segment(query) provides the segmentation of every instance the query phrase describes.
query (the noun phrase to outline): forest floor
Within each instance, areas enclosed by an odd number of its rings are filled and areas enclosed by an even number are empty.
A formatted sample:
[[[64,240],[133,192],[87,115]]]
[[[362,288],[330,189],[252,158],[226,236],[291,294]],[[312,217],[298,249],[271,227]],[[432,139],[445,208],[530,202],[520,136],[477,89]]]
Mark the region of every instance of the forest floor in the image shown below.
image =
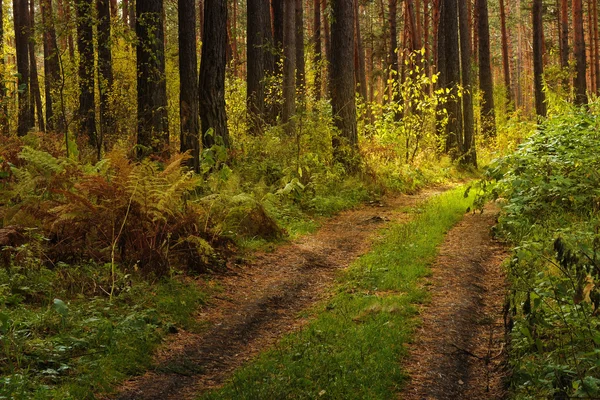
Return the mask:
[[[274,345],[285,335],[299,329],[308,322],[300,313],[330,295],[337,274],[370,248],[382,226],[391,222],[406,222],[415,214],[411,211],[426,199],[441,192],[447,188],[424,190],[416,195],[391,196],[339,215],[325,222],[318,232],[281,246],[269,253],[256,253],[241,265],[233,265],[222,275],[214,278],[221,290],[198,317],[208,327],[200,333],[180,332],[171,336],[155,357],[154,369],[125,383],[114,399],[193,399],[200,393],[220,386],[236,369],[250,361],[262,351]],[[432,293],[432,300],[421,312],[422,323],[408,363],[410,374],[414,377],[402,398],[412,399],[435,398],[502,398],[503,333],[502,308],[504,297],[504,279],[499,265],[504,255],[502,248],[490,238],[489,231],[495,220],[495,211],[482,214],[469,214],[457,227],[450,231],[429,279]]]

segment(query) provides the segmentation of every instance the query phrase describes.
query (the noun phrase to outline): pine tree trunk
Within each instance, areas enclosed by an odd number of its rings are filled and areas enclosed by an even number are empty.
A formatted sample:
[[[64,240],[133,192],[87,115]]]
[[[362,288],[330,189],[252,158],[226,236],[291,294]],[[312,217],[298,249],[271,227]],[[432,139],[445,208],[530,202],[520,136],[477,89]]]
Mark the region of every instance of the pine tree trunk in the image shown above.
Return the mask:
[[[165,66],[164,35],[162,18],[163,0],[138,0],[136,4],[136,20],[135,24],[137,39],[136,49],[137,61],[137,101],[138,105],[137,118],[137,142],[139,146],[138,157],[145,156],[149,153],[161,155],[168,155],[169,131],[168,123]]]
[[[482,132],[486,137],[495,136],[495,116],[493,92],[493,82],[491,64],[489,28],[488,7],[487,0],[477,0],[478,35],[479,63],[479,77],[480,89],[482,93],[481,118]]]
[[[367,98],[366,66],[365,68],[365,55],[360,26],[359,0],[353,0],[354,8],[354,18],[355,40],[355,71],[356,75],[357,91],[365,102]]]
[[[500,0],[500,7],[501,27],[502,49],[503,66],[504,74],[505,87],[507,100],[507,104],[511,104],[512,98],[511,94],[512,92],[511,85],[510,72],[509,55],[508,38],[506,26],[506,12],[505,7],[504,0]]]
[[[446,88],[450,89],[451,98],[447,102],[446,106],[448,114],[448,121],[446,135],[446,153],[450,155],[453,159],[458,159],[462,135],[461,121],[462,123],[461,108],[458,96],[457,87],[460,83],[460,63],[456,61],[460,60],[459,41],[458,18],[457,0],[442,0],[443,15],[440,22],[443,26],[444,33],[445,37],[442,49],[445,49]]]
[[[357,155],[358,145],[354,84],[354,64],[351,62],[354,50],[354,14],[352,0],[333,0],[331,34],[331,87],[332,109],[335,125],[339,132],[339,136],[335,136],[332,143],[336,160],[344,164],[349,171],[355,171],[358,165]]]
[[[314,16],[313,23],[314,31],[313,38],[314,54],[314,58],[313,62],[315,67],[314,88],[315,94],[315,98],[318,102],[321,98],[321,91],[322,81],[321,77],[322,65],[321,66],[322,61],[321,28],[321,0],[314,0]]]
[[[99,144],[102,145],[106,139],[108,135],[113,133],[114,129],[114,119],[111,113],[110,106],[110,94],[112,90],[114,81],[112,66],[111,37],[111,26],[110,5],[109,0],[97,0],[97,17],[98,21],[97,26],[98,60],[98,71],[100,102],[100,135]]]
[[[77,44],[79,55],[79,107],[78,116],[81,132],[87,135],[90,144],[99,150],[99,142],[97,137],[95,117],[95,100],[94,55],[93,28],[92,14],[93,16],[92,0],[77,0],[75,4],[76,8],[77,30]]]
[[[263,11],[264,5],[268,5],[267,0],[247,0],[247,7],[247,102],[248,126],[250,134],[255,135],[259,135],[262,131],[262,123],[264,119],[265,109],[265,79],[266,75],[265,54],[265,48],[266,44],[264,39],[265,29],[265,22],[263,19],[265,15]]]
[[[30,34],[29,47],[30,75],[31,85],[30,83],[32,106],[35,104],[35,111],[32,107],[32,114],[37,115],[39,131],[46,132],[43,111],[42,99],[39,82],[39,77],[37,67],[36,53],[35,48],[36,42],[34,38],[35,4],[33,0],[29,0],[29,12]]]
[[[296,84],[295,80],[296,56],[296,47],[295,42],[296,36],[295,13],[295,0],[284,0],[284,13],[283,60],[283,99],[282,122],[285,124],[289,124],[296,111],[295,96]],[[288,133],[294,127],[288,126]]]
[[[462,97],[463,129],[463,138],[458,142],[462,142],[462,146],[461,163],[477,167],[477,161],[474,134],[474,115],[472,95],[471,62],[471,45],[472,45],[470,32],[468,11],[464,1],[458,1],[459,11],[459,20],[461,63],[462,87],[465,89]]]
[[[323,38],[324,42],[326,67],[325,69],[326,83],[326,97],[331,97],[331,84],[332,80],[330,74],[331,76],[331,57],[332,53],[331,44],[330,21],[329,15],[327,12],[327,0],[322,0],[321,7],[322,20],[323,28]]]
[[[537,116],[546,117],[546,112],[545,95],[543,91],[543,86],[542,82],[543,76],[543,58],[542,49],[543,31],[542,8],[542,0],[533,0],[532,14],[533,34],[533,55],[534,77],[535,106]]]
[[[586,73],[586,59],[584,35],[583,20],[582,0],[572,0],[573,26],[574,31],[573,38],[573,48],[576,65],[576,75],[574,79],[575,97],[575,104],[582,105],[587,104],[588,101],[587,96]]]
[[[600,94],[600,48],[599,37],[598,30],[599,32],[598,22],[598,4],[596,1],[592,1],[593,9],[592,11],[593,15],[593,25],[594,29],[593,36],[593,49],[594,59],[596,74],[595,78],[596,78],[595,84],[596,88],[596,95]]]
[[[122,20],[124,25],[128,27],[129,21],[129,0],[122,0]]]
[[[57,42],[56,31],[54,25],[54,18],[51,0],[41,0],[41,6],[43,29],[43,39],[44,57],[46,112],[46,126],[49,131],[54,131],[55,129],[59,132],[64,132],[63,119],[55,117],[55,99],[58,99],[60,84],[61,86],[61,78],[59,60],[59,52]]]
[[[389,0],[388,5],[389,9],[389,13],[388,17],[390,46],[388,50],[388,68],[389,74],[388,79],[389,85],[388,89],[389,93],[389,102],[396,102],[400,101],[399,94],[400,76],[398,54],[399,54],[397,27],[397,0]],[[397,111],[395,115],[396,120],[400,120],[401,116]]]
[[[200,116],[203,148],[209,148],[216,144],[222,145],[228,148],[230,144],[225,106],[226,45],[227,41],[227,0],[205,0],[204,16],[203,47],[199,79],[200,107]]]
[[[27,0],[13,0],[14,25],[15,33],[15,43],[17,63],[18,81],[18,87],[24,90],[19,90],[18,97],[18,123],[17,132],[19,136],[24,136],[33,126],[33,116],[30,109],[30,100],[29,80],[30,68],[28,44],[29,40],[29,13]]]
[[[306,83],[305,77],[306,75],[305,67],[304,34],[304,17],[303,4],[302,0],[295,0],[295,41],[296,83],[297,92],[302,104],[304,99]]]
[[[180,151],[183,152],[189,151],[191,156],[188,165],[198,173],[200,169],[200,162],[199,158],[200,150],[199,128],[198,87],[199,76],[196,49],[196,5],[194,0],[178,0],[179,57],[180,91]]]
[[[7,113],[6,98],[6,90],[4,74],[5,63],[4,60],[4,30],[3,23],[0,23],[0,134],[8,135],[9,131],[9,125]],[[3,2],[4,1],[0,0],[0,21],[3,21],[4,14],[3,11]]]
[[[568,0],[561,0],[560,17],[560,23],[561,25],[560,30],[561,34],[560,39],[561,44],[560,49],[560,62],[561,68],[565,69],[568,68],[569,58],[569,32],[568,9]]]

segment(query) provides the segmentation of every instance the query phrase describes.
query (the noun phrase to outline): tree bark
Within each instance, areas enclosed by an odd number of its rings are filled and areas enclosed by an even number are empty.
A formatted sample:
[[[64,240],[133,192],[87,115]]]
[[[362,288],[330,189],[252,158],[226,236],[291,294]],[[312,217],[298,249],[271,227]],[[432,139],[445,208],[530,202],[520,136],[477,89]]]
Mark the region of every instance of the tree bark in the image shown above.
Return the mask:
[[[56,118],[54,109],[55,101],[58,97],[61,81],[61,77],[59,59],[59,53],[56,32],[54,24],[54,18],[51,0],[42,0],[41,5],[43,32],[44,63],[45,77],[46,118],[46,126],[49,131],[53,131],[64,132],[63,118]]]
[[[317,101],[321,99],[321,91],[322,81],[321,77],[322,65],[322,60],[321,29],[321,0],[314,0],[313,7],[314,5],[314,18],[313,22],[314,30],[313,40],[314,50],[314,57],[315,73],[314,82],[315,98]]]
[[[583,22],[582,0],[572,0],[573,27],[574,31],[573,36],[573,48],[576,65],[576,75],[574,79],[575,97],[575,105],[584,105],[588,103],[587,95],[586,72],[586,59],[584,33]]]
[[[228,148],[230,144],[225,106],[225,87],[227,28],[227,0],[205,0],[203,38],[204,38],[199,79],[201,134],[202,132],[202,143],[206,149],[216,144],[222,145]]]
[[[542,0],[533,0],[532,15],[533,37],[533,56],[534,78],[535,106],[537,115],[541,117],[546,117],[546,112],[545,95],[543,91],[543,49],[542,45],[543,35],[542,4]]]
[[[305,67],[304,35],[304,21],[303,0],[295,0],[295,44],[296,52],[295,50],[296,74],[296,86],[299,99],[303,102],[305,94],[306,81],[305,78],[306,74]]]
[[[4,74],[5,63],[4,60],[4,32],[3,23],[0,23],[0,133],[4,135],[8,135],[9,131],[9,125],[7,113],[6,98],[6,90]],[[3,21],[4,14],[3,13],[3,2],[4,1],[0,0],[0,21]]]
[[[295,96],[296,85],[295,83],[296,53],[295,38],[296,40],[295,21],[295,0],[284,0],[284,25],[283,48],[283,98],[282,121],[285,124],[289,124],[296,111]],[[289,126],[288,132],[291,132],[292,126]]]
[[[19,90],[18,97],[18,121],[17,132],[19,136],[24,136],[33,126],[33,116],[30,109],[30,100],[29,79],[30,69],[28,45],[29,39],[29,24],[27,0],[13,0],[13,11],[15,35],[15,43],[17,63],[18,81]]]
[[[354,8],[354,18],[355,40],[355,68],[357,91],[365,102],[367,99],[367,85],[366,78],[365,55],[360,26],[359,0],[353,0]]]
[[[470,32],[468,11],[464,0],[458,2],[459,10],[459,23],[460,39],[462,87],[465,89],[462,98],[463,128],[463,138],[458,142],[462,142],[462,152],[460,161],[464,164],[477,167],[477,162],[474,132],[474,115],[472,95],[471,64],[471,45],[472,45]]]
[[[388,4],[389,10],[388,20],[389,26],[389,33],[390,45],[388,55],[388,62],[389,74],[388,81],[390,85],[388,89],[389,93],[389,102],[398,102],[400,99],[399,95],[400,77],[398,54],[399,53],[397,27],[397,0],[389,0]],[[395,118],[398,121],[401,117],[400,113],[394,112]]]
[[[444,43],[439,44],[445,52],[444,59],[445,57],[446,79],[445,84],[451,95],[446,105],[448,116],[448,120],[446,134],[446,153],[450,155],[453,159],[457,159],[459,156],[462,134],[461,121],[462,123],[461,111],[461,107],[458,96],[457,85],[460,84],[460,63],[455,61],[460,59],[457,0],[442,0],[442,15],[440,21],[443,26]]]
[[[506,94],[506,98],[507,104],[510,104],[512,100],[512,94],[510,73],[509,54],[508,38],[506,26],[506,13],[504,0],[500,0],[500,7],[501,27],[502,49],[502,53],[504,76]]]
[[[137,142],[139,146],[138,157],[154,154],[165,156],[168,154],[169,134],[167,106],[164,41],[164,36],[162,16],[163,0],[141,0],[136,2],[136,20],[135,24],[137,39],[136,49],[137,61],[137,100],[138,104],[137,119]]]
[[[35,15],[35,8],[33,0],[29,1],[30,39],[28,44],[30,67],[30,85],[32,104],[31,102],[32,110],[32,114],[37,115],[38,125],[40,132],[46,132],[43,111],[42,99],[39,82],[39,77],[37,67],[36,53],[35,48],[36,42],[33,38]]]
[[[128,27],[129,23],[129,0],[122,0],[122,20],[124,25]]]
[[[357,158],[358,142],[354,86],[354,64],[347,61],[352,59],[354,48],[354,24],[352,0],[333,0],[331,34],[332,47],[331,62],[331,87],[332,109],[335,125],[339,132],[339,136],[335,136],[332,143],[336,160],[344,164],[349,171],[357,170],[358,162]]]
[[[488,7],[487,0],[477,0],[478,35],[479,63],[479,77],[480,89],[482,93],[481,118],[482,132],[486,137],[495,136],[496,131],[495,124],[495,116],[493,92],[493,82],[491,64],[489,28]]]
[[[264,39],[265,29],[264,12],[263,8],[269,4],[266,0],[247,0],[247,7],[247,103],[248,123],[249,133],[253,135],[257,135],[261,134],[265,111],[265,85],[266,69],[265,58],[266,44]]]
[[[598,5],[597,1],[592,1],[593,8],[592,12],[593,14],[593,24],[592,22],[594,32],[593,33],[593,47],[594,61],[596,74],[595,78],[596,92],[597,95],[600,94],[600,51],[598,19]]]
[[[331,96],[331,84],[332,80],[330,76],[331,72],[331,43],[330,22],[329,15],[327,12],[327,0],[322,0],[321,5],[321,9],[323,28],[323,37],[325,52],[325,56],[324,60],[326,61],[325,66],[326,66],[325,71],[326,70],[325,76],[327,77],[326,92],[326,96],[329,97]]]
[[[178,0],[179,58],[180,90],[180,151],[183,152],[189,151],[191,156],[188,164],[194,171],[199,172],[200,168],[200,163],[199,156],[200,152],[199,127],[199,111],[198,104],[199,100],[198,91],[198,67],[196,49],[196,7],[195,0]]]
[[[114,119],[111,113],[110,106],[110,94],[112,90],[114,81],[112,66],[111,37],[111,24],[110,5],[109,0],[97,0],[97,20],[98,66],[98,71],[100,102],[100,134],[99,143],[102,144],[107,136],[114,131]]]

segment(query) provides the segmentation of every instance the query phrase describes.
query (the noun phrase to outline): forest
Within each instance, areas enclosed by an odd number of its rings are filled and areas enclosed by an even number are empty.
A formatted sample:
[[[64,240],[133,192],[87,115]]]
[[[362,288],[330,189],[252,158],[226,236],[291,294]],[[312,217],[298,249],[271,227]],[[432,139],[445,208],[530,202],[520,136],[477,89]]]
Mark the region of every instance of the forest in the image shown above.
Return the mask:
[[[600,258],[600,38],[597,0],[0,0],[0,399],[462,399],[559,399],[600,397]]]

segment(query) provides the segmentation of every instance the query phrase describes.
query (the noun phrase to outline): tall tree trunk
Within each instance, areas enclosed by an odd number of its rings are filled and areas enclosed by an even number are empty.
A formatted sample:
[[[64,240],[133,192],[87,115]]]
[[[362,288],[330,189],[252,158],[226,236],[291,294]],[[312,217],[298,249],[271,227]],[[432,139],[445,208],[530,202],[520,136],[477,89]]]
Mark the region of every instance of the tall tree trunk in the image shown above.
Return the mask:
[[[137,17],[138,19],[137,15],[136,0],[129,0],[129,14],[128,18],[129,22],[129,27],[132,31],[136,31]],[[146,1],[144,0],[139,0],[142,1]]]
[[[202,142],[206,149],[217,143],[229,148],[230,144],[225,106],[225,88],[226,56],[225,52],[227,40],[227,0],[205,0],[203,38],[204,38],[199,79],[200,111]]]
[[[486,137],[495,136],[495,116],[493,92],[493,82],[491,64],[488,9],[487,0],[477,0],[478,28],[479,68],[479,77],[480,89],[482,93],[481,118],[482,132]]]
[[[138,157],[146,156],[150,153],[161,155],[168,154],[169,135],[165,67],[164,34],[162,16],[163,0],[138,0],[136,4],[136,20],[135,24],[137,39],[136,49],[137,61],[137,101],[138,105],[137,118],[137,142],[139,146]]]
[[[321,0],[314,0],[313,6],[314,16],[313,22],[314,30],[313,40],[314,52],[314,57],[313,61],[315,66],[315,74],[314,81],[315,99],[318,101],[321,97],[321,91],[322,81],[321,76],[322,67],[321,63],[322,58],[321,31]]]
[[[344,164],[349,171],[355,170],[358,165],[357,154],[358,142],[354,85],[354,64],[348,61],[352,59],[354,48],[354,16],[352,0],[333,0],[331,34],[332,47],[331,62],[331,87],[332,109],[335,125],[339,132],[339,136],[335,136],[332,143],[336,160]]]
[[[500,8],[501,26],[502,48],[502,52],[503,64],[505,87],[507,100],[507,104],[511,103],[512,99],[511,92],[512,94],[511,85],[510,71],[509,56],[509,51],[508,38],[506,26],[506,13],[504,0],[500,0]]]
[[[388,53],[388,63],[389,73],[388,82],[390,83],[389,92],[389,98],[390,102],[399,102],[400,82],[399,64],[398,55],[399,53],[397,27],[397,0],[389,0],[388,6],[389,8],[389,31],[390,45]],[[401,117],[400,113],[395,112],[395,117],[398,121]]]
[[[598,5],[597,1],[592,1],[593,9],[592,11],[593,15],[593,26],[594,30],[593,35],[593,47],[594,61],[596,74],[595,78],[596,78],[595,84],[596,88],[596,95],[600,94],[600,51],[598,19]]]
[[[460,63],[455,61],[460,59],[457,0],[442,0],[440,22],[443,28],[440,36],[445,36],[442,42],[437,45],[441,46],[440,51],[445,51],[444,57],[445,75],[444,83],[446,88],[450,90],[451,97],[448,101],[446,105],[448,116],[448,121],[446,129],[446,153],[450,154],[453,159],[456,159],[459,155],[462,133],[461,122],[462,124],[461,107],[457,91],[457,87],[460,83]]]
[[[3,5],[3,1],[0,0],[0,133],[4,135],[8,135],[9,131],[9,125],[7,113],[6,96],[6,90],[4,72],[5,65],[4,58],[4,29],[2,21],[4,21]]]
[[[326,92],[327,97],[331,97],[331,84],[332,80],[330,74],[331,76],[331,57],[332,53],[331,44],[330,21],[329,15],[327,12],[327,0],[322,0],[321,5],[321,9],[323,29],[323,34],[325,53],[326,68],[326,72],[325,76],[327,77]]]
[[[430,56],[430,50],[429,27],[429,20],[430,22],[429,13],[429,0],[424,0],[423,3],[424,16],[423,21],[424,19],[423,26],[423,36],[425,67],[425,72],[427,76],[431,76],[430,61],[431,63]]]
[[[29,79],[30,69],[28,45],[30,29],[29,28],[29,13],[27,0],[13,0],[13,17],[14,21],[16,54],[17,62],[18,82],[19,88],[24,86],[23,90],[19,90],[18,97],[18,123],[17,132],[19,136],[25,136],[34,123],[30,108],[30,100]]]
[[[597,72],[595,68],[595,63],[593,47],[594,45],[593,38],[594,38],[593,15],[593,9],[592,0],[587,0],[587,7],[588,11],[587,15],[588,19],[587,22],[589,46],[589,88],[590,92],[595,93],[596,89],[595,85]],[[594,3],[597,1],[595,0]]]
[[[584,33],[583,22],[582,0],[572,0],[573,26],[574,31],[573,38],[573,43],[574,55],[576,63],[576,75],[574,79],[575,97],[575,104],[580,105],[587,104],[586,68],[586,59]]]
[[[304,21],[303,0],[295,0],[295,40],[296,84],[297,92],[301,101],[303,102],[305,93],[306,82],[305,78],[306,74],[305,68],[304,33]]]
[[[129,0],[122,0],[122,20],[124,25],[128,27],[129,23]]]
[[[533,56],[534,78],[535,106],[537,116],[546,117],[546,112],[545,95],[543,91],[543,56],[542,51],[543,30],[542,7],[542,0],[533,0],[532,15],[533,37]]]
[[[569,60],[569,31],[568,8],[568,4],[569,0],[561,0],[560,17],[560,22],[561,26],[560,29],[561,35],[560,40],[561,44],[560,49],[560,62],[561,68],[565,69],[568,68]]]
[[[355,49],[354,54],[356,81],[357,87],[358,85],[357,91],[365,102],[367,99],[367,85],[366,78],[365,55],[360,26],[359,0],[353,0],[354,10],[354,18],[355,40]]]
[[[462,98],[463,130],[461,162],[468,165],[477,166],[477,161],[474,136],[474,115],[472,95],[471,64],[471,45],[472,45],[470,32],[468,11],[464,0],[458,2],[459,10],[459,20],[461,63],[462,86],[464,90]]]
[[[284,0],[284,25],[283,48],[283,99],[282,122],[285,124],[291,123],[291,119],[294,115],[296,110],[295,97],[296,83],[295,85],[296,50],[295,41],[296,37],[295,22],[295,0]],[[292,128],[290,125],[290,132]]]
[[[61,78],[59,60],[59,52],[57,42],[56,32],[54,24],[54,18],[51,0],[42,0],[41,5],[43,32],[44,63],[45,77],[46,118],[46,126],[49,131],[57,130],[62,133],[65,128],[63,125],[63,118],[56,118],[54,110],[54,101],[58,98],[58,94],[61,83]]]
[[[79,108],[78,115],[81,132],[87,135],[90,144],[100,150],[100,144],[97,137],[95,114],[95,100],[94,55],[93,28],[92,14],[93,16],[92,0],[77,0],[75,4],[76,8],[77,30],[77,44],[79,55]]]
[[[71,0],[58,0],[59,8],[59,20],[65,23],[67,31],[67,45],[70,58],[74,63],[75,57],[75,43],[71,27],[72,14],[71,5]]]
[[[114,119],[111,113],[110,106],[110,94],[112,90],[114,81],[112,66],[111,37],[111,21],[109,0],[97,0],[97,18],[98,22],[97,27],[98,59],[98,71],[100,102],[100,133],[99,144],[102,145],[108,135],[114,131]]]
[[[199,173],[200,164],[199,158],[200,150],[199,130],[198,85],[198,67],[196,51],[196,6],[194,0],[178,0],[179,57],[180,89],[180,152],[190,151],[191,155],[191,161],[187,164]]]
[[[110,14],[111,18],[116,18],[118,14],[118,7],[117,0],[110,0]]]
[[[37,117],[39,130],[45,133],[45,124],[43,110],[42,100],[39,82],[39,77],[37,67],[36,53],[35,48],[36,42],[33,38],[35,15],[35,8],[34,1],[32,0],[29,3],[30,40],[28,44],[30,67],[30,83],[31,97],[33,100],[31,104],[35,104],[35,110],[32,106],[32,113],[36,113]]]
[[[268,6],[268,2],[264,0],[247,0],[247,7],[247,105],[249,132],[253,135],[259,135],[262,131],[262,122],[264,118],[265,110],[265,79],[266,75],[265,56],[265,48],[266,44],[264,39],[265,29],[264,12],[263,7]]]

